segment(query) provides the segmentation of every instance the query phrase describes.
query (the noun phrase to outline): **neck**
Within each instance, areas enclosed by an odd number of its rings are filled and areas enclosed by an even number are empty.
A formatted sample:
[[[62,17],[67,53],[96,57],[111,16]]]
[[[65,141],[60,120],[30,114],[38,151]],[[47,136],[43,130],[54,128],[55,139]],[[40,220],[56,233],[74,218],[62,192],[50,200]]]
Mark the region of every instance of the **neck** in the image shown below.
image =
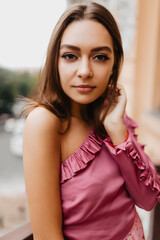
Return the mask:
[[[81,112],[84,108],[84,111],[86,109],[86,105],[80,104],[73,102],[72,101],[72,105],[71,116],[78,118],[82,118],[81,113]]]

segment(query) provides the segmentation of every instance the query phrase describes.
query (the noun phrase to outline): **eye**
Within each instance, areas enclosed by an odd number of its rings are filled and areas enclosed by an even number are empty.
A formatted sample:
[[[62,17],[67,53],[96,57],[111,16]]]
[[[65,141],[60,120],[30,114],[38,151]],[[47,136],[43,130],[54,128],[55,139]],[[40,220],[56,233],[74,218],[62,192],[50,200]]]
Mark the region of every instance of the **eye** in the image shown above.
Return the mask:
[[[69,61],[77,59],[77,56],[73,55],[75,54],[70,53],[66,53],[61,56],[61,57],[67,60],[71,60]]]
[[[107,55],[103,54],[99,54],[95,56],[92,58],[98,61],[104,62],[108,60],[109,58]]]

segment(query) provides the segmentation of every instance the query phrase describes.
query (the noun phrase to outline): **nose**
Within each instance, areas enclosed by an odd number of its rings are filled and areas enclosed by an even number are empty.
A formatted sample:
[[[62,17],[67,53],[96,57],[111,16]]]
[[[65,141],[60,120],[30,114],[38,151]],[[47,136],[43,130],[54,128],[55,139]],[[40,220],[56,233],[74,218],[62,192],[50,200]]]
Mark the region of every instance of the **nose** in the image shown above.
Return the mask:
[[[83,79],[93,78],[91,77],[93,77],[93,73],[91,67],[90,60],[86,58],[82,58],[78,66],[77,72],[77,76]]]

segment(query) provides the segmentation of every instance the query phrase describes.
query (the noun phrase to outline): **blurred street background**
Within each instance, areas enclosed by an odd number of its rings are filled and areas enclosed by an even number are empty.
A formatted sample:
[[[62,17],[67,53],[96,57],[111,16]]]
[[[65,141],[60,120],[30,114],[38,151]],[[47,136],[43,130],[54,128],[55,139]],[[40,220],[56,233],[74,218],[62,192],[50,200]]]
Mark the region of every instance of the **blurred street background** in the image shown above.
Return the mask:
[[[29,97],[35,95],[39,71],[43,66],[50,37],[53,29],[58,19],[64,10],[73,3],[83,3],[92,2],[89,0],[63,0],[59,1],[47,0],[16,0],[12,1],[8,0],[0,0],[0,30],[1,34],[0,43],[0,236],[10,231],[29,220],[28,206],[26,200],[23,169],[22,150],[22,137],[25,118],[19,118],[19,114],[25,103],[20,96]],[[146,144],[145,150],[156,166],[160,166],[160,66],[160,0],[96,0],[94,1],[104,5],[111,11],[118,23],[122,37],[124,49],[124,65],[119,80],[123,85],[127,94],[127,113],[137,121],[140,127],[137,131],[139,138],[139,142]],[[137,208],[143,223],[146,239],[152,240],[149,235],[151,231],[151,213]],[[158,238],[152,239],[154,240],[160,239],[160,233]]]

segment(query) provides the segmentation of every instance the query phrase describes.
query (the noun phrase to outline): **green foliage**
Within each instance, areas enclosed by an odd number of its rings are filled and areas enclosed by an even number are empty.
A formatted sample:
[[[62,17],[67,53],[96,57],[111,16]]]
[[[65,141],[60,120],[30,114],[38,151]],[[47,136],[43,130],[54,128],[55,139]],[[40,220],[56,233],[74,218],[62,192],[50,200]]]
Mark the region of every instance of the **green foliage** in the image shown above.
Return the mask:
[[[37,75],[28,73],[29,72],[24,72],[17,74],[16,80],[15,84],[16,84],[17,93],[20,95],[27,97],[29,97],[31,95],[37,84]]]
[[[2,68],[0,68],[0,114],[5,113],[12,113],[12,107],[14,103],[19,95],[26,97],[30,97],[30,96],[36,87],[37,86],[38,78],[37,73],[30,73],[25,71],[23,72],[16,72],[12,71]]]

